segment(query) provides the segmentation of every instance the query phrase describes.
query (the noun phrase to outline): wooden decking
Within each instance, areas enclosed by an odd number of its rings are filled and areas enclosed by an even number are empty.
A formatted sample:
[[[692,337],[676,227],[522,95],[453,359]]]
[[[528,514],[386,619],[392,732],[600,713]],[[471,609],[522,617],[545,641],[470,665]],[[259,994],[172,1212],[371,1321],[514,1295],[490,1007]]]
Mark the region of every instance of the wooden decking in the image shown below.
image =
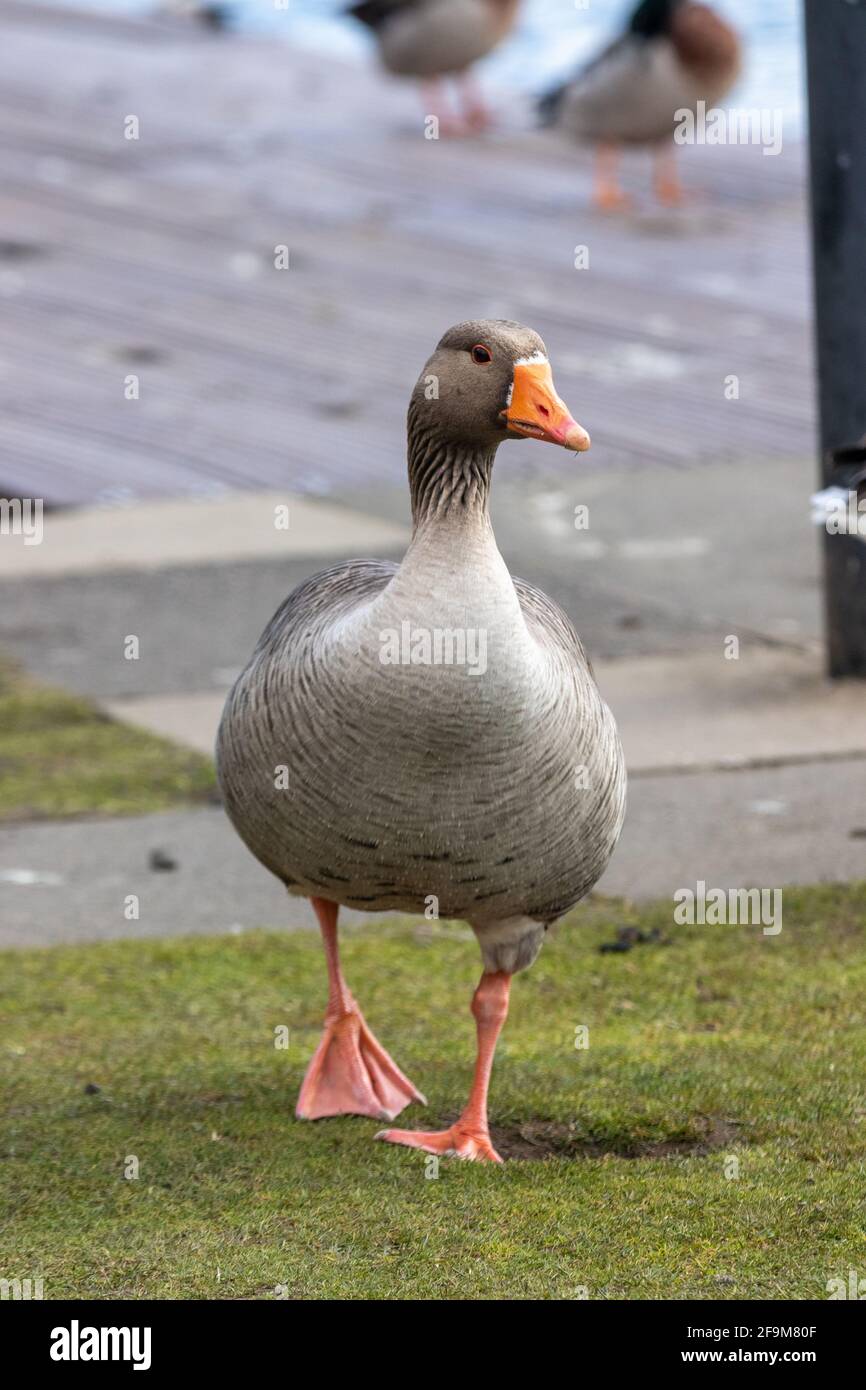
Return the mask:
[[[403,418],[408,390],[442,329],[462,317],[503,315],[529,322],[547,338],[561,391],[591,431],[598,463],[694,465],[801,454],[812,449],[813,403],[802,151],[792,144],[774,159],[754,147],[686,150],[685,174],[698,199],[690,211],[608,219],[587,210],[588,157],[545,133],[520,129],[521,113],[500,93],[505,131],[480,141],[426,141],[415,94],[369,70],[339,67],[285,44],[201,33],[194,26],[118,21],[0,0],[0,166],[3,227],[0,243],[0,489],[64,505],[108,496],[195,493],[231,485],[335,493],[399,481],[403,472]],[[140,377],[140,400],[124,399],[124,379]],[[274,269],[274,247],[288,246],[290,269]],[[128,115],[138,116],[140,139],[123,138]],[[589,269],[573,268],[577,245],[589,248]],[[646,172],[639,158],[630,171],[645,197]],[[739,378],[739,400],[726,399],[725,378]]]

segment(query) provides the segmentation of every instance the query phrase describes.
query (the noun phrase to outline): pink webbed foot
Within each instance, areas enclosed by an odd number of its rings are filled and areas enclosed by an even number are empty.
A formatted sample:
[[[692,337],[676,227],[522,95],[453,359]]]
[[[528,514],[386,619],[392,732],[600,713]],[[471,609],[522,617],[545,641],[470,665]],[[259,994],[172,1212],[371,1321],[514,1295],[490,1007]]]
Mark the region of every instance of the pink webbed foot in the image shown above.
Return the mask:
[[[347,1114],[393,1119],[411,1101],[426,1104],[425,1098],[399,1069],[368,1027],[343,977],[339,960],[337,929],[338,905],[315,896],[311,902],[319,921],[328,966],[329,998],[323,1035],[307,1070],[296,1108],[297,1118],[311,1120]]]
[[[307,1070],[296,1108],[297,1118],[312,1120],[341,1115],[352,1114],[392,1120],[412,1101],[426,1104],[425,1098],[400,1070],[366,1024],[358,1007],[352,1001],[348,1011],[326,1019],[323,1036]]]
[[[442,1155],[454,1155],[468,1160],[501,1163],[501,1158],[491,1144],[487,1116],[487,1094],[496,1042],[507,1015],[511,976],[504,971],[483,974],[472,1001],[472,1011],[477,1023],[478,1045],[475,1074],[468,1102],[459,1119],[448,1129],[438,1132],[415,1131],[391,1129],[380,1131],[375,1138]]]
[[[445,1156],[456,1156],[467,1160],[499,1163],[503,1161],[492,1145],[489,1133],[478,1128],[472,1128],[459,1121],[448,1129],[437,1132],[414,1131],[394,1129],[383,1130],[376,1134],[375,1138]]]

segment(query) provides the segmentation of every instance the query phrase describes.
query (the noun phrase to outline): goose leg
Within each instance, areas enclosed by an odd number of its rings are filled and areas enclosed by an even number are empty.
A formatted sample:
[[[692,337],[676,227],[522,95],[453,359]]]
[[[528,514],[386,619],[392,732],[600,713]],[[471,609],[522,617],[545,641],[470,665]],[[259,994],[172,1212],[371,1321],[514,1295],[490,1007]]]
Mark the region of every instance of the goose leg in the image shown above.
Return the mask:
[[[305,1075],[296,1109],[297,1118],[310,1120],[345,1114],[356,1114],[392,1120],[411,1101],[427,1102],[423,1096],[401,1072],[367,1026],[359,1008],[347,986],[340,967],[337,932],[338,905],[314,897],[311,901],[318,918],[326,955],[329,983],[329,997],[322,1038]]]
[[[503,1162],[492,1145],[488,1128],[487,1099],[494,1054],[500,1032],[507,1016],[511,975],[503,970],[493,973],[484,973],[473,997],[471,1008],[477,1027],[477,1056],[474,1078],[468,1102],[459,1119],[448,1130],[437,1132],[411,1131],[392,1129],[380,1131],[376,1138],[439,1154],[483,1161]]]
[[[620,186],[618,175],[619,147],[611,142],[598,145],[596,156],[595,181],[593,200],[596,206],[603,211],[627,211],[631,206],[631,199]]]

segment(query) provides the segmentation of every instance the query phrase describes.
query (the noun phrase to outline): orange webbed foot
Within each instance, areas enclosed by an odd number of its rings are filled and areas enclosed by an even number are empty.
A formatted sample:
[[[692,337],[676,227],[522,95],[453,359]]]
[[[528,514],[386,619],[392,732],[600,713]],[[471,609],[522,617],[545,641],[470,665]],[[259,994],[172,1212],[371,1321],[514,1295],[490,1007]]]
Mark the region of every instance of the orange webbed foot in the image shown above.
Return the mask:
[[[611,213],[623,213],[631,211],[633,207],[633,198],[616,184],[604,184],[596,188],[593,199],[595,207],[602,212]]]
[[[347,1011],[326,1019],[323,1035],[305,1076],[296,1108],[297,1118],[311,1120],[347,1114],[355,1114],[380,1119],[393,1119],[409,1104],[415,1101],[426,1105],[425,1097],[402,1072],[368,1027],[357,1005],[352,1000]]]
[[[602,144],[597,149],[596,156],[593,201],[595,207],[602,212],[620,213],[629,211],[633,205],[631,197],[622,189],[619,180],[619,147],[613,144]]]
[[[502,1159],[493,1146],[488,1132],[459,1121],[448,1129],[437,1132],[414,1131],[394,1129],[382,1130],[374,1138],[444,1156],[453,1156],[473,1161],[503,1163]]]

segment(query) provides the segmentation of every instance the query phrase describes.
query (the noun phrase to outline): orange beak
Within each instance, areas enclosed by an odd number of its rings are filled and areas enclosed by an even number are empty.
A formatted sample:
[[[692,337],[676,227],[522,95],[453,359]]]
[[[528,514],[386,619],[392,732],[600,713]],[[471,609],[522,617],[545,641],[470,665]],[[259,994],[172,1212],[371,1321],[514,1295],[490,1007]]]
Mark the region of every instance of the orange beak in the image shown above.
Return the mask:
[[[586,430],[576,422],[555,390],[550,364],[546,362],[531,362],[517,364],[514,369],[512,397],[508,408],[500,413],[511,432],[557,444],[570,450],[582,452],[590,448],[590,437]]]

